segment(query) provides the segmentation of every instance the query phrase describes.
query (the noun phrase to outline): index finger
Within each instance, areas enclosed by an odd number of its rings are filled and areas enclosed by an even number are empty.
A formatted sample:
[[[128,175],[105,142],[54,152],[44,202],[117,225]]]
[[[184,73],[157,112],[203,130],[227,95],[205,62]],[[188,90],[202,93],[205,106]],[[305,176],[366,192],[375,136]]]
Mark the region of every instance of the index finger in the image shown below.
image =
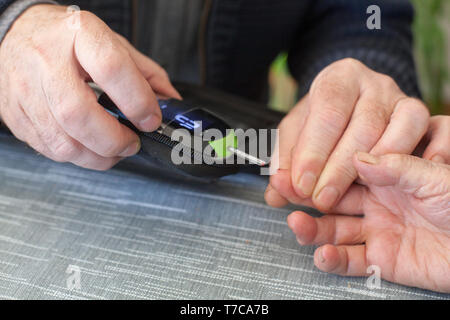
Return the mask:
[[[324,167],[347,126],[360,93],[360,85],[357,77],[347,77],[349,71],[345,69],[333,69],[332,71],[318,76],[311,89],[309,102],[311,110],[306,124],[298,139],[296,146],[293,150],[292,157],[292,184],[296,192],[300,197],[307,198],[311,197],[317,183]]]
[[[266,202],[270,205],[276,207],[281,207],[286,205],[288,200],[293,203],[292,192],[285,190],[291,190],[292,188],[290,179],[283,174],[281,170],[289,172],[291,167],[291,156],[293,148],[308,116],[309,110],[307,103],[308,95],[306,95],[282,121],[278,127],[279,133],[279,137],[271,161],[271,165],[279,169],[276,174],[271,176],[269,185],[266,191],[265,196]]]
[[[81,67],[87,72],[94,82],[98,84],[131,122],[138,128],[145,132],[156,130],[160,126],[162,115],[155,94],[131,57],[128,51],[114,33],[100,20],[91,14],[86,13],[88,22],[76,35],[74,50]]]

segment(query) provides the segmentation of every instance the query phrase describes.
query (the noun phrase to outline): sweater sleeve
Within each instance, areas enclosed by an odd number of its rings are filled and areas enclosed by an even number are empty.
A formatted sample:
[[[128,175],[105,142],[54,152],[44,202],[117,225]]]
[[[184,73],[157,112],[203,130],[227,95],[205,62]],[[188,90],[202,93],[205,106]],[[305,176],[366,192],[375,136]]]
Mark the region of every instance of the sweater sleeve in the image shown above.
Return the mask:
[[[324,0],[318,1],[312,0],[311,5],[311,13],[307,22],[303,25],[296,42],[289,53],[289,66],[292,73],[299,83],[301,97],[307,93],[312,82],[319,72],[332,63],[343,58],[355,58],[374,70],[391,76],[405,93],[411,96],[421,97],[420,96],[413,54],[412,33],[411,29],[414,13],[413,7],[408,0]],[[367,12],[368,7],[374,4],[381,8],[381,29],[370,30],[366,24],[370,16]]]
[[[56,1],[46,0],[0,0],[0,43],[2,42],[6,34],[9,30],[14,21],[27,9],[33,5],[46,3],[51,4],[56,4]]]

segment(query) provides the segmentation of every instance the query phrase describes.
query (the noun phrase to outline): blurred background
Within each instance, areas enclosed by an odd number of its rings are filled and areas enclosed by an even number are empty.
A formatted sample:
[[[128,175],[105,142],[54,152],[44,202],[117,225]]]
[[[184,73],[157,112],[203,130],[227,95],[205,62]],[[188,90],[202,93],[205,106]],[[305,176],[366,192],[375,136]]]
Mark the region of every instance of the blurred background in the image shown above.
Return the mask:
[[[450,0],[411,0],[415,7],[416,11],[416,15],[414,24],[415,44],[415,52],[416,62],[419,73],[419,79],[424,99],[433,114],[450,114]],[[271,88],[271,97],[270,106],[277,110],[287,111],[297,102],[298,98],[295,80],[289,74],[287,66],[287,54],[282,54],[277,58],[272,67],[270,78]]]

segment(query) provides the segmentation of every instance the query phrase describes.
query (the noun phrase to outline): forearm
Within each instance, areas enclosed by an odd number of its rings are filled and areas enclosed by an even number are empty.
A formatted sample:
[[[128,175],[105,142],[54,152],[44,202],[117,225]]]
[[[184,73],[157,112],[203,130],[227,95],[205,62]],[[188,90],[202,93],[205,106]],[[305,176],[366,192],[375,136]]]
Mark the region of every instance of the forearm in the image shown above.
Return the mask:
[[[0,43],[1,43],[6,34],[16,19],[27,9],[31,6],[38,4],[47,3],[52,3],[56,4],[56,1],[46,0],[0,0]]]

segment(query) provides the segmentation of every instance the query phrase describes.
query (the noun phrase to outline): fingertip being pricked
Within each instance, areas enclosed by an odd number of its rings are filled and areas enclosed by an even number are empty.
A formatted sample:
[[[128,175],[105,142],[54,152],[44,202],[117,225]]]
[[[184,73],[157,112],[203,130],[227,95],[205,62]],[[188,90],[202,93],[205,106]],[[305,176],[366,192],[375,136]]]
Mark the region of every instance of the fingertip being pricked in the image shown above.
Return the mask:
[[[266,203],[270,206],[276,208],[281,208],[287,205],[288,201],[283,197],[269,184],[266,190],[264,195]]]
[[[289,228],[291,229],[296,236],[298,241],[300,245],[306,245],[311,244],[316,236],[317,232],[317,224],[314,218],[307,214],[303,212],[294,212],[289,216],[287,220]]]

